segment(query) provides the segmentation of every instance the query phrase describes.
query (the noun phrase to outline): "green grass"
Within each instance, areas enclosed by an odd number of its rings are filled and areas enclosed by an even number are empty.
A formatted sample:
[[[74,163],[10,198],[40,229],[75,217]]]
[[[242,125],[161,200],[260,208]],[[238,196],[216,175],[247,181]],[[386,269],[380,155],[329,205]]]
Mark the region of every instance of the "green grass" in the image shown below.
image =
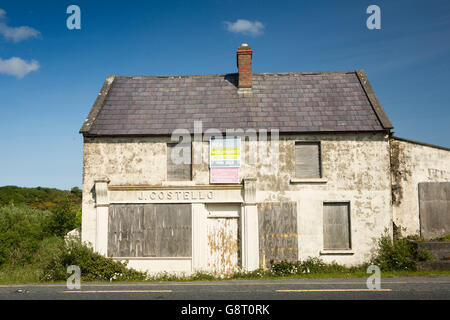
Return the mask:
[[[206,273],[197,273],[189,276],[185,276],[170,274],[162,274],[149,277],[145,280],[139,279],[134,281],[129,279],[121,281],[114,280],[115,283],[124,282],[176,282],[199,281],[215,281],[238,280],[270,280],[293,279],[316,279],[339,278],[366,278],[372,275],[362,271],[356,271],[354,272],[343,272],[317,273],[286,275],[275,275],[268,273],[263,273],[257,274],[257,272],[243,273],[238,273],[229,277],[219,278]],[[18,269],[16,268],[4,268],[0,269],[0,285],[25,284],[41,284],[64,283],[66,281],[42,281],[43,270],[33,266],[29,266]],[[427,276],[450,276],[450,271],[430,271],[390,271],[381,273],[381,278],[404,277]],[[108,281],[100,281],[96,280],[95,282],[110,282]],[[86,283],[89,281],[82,281]]]
[[[13,267],[4,267],[0,269],[0,284],[30,284],[41,283],[42,270],[33,266],[29,265],[21,268]]]

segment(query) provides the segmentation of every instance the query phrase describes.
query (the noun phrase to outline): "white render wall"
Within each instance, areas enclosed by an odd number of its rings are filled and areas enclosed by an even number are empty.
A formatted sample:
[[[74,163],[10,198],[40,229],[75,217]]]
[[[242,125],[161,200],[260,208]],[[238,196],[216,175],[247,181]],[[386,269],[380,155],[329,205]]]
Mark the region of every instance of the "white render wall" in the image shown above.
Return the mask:
[[[240,212],[248,212],[254,221],[255,203],[264,202],[297,201],[297,207],[299,259],[305,259],[310,256],[319,256],[326,261],[336,261],[343,264],[352,265],[367,261],[374,252],[377,240],[386,228],[392,234],[392,214],[389,137],[382,133],[287,135],[281,136],[278,147],[279,158],[274,169],[274,160],[268,162],[274,154],[258,158],[255,164],[249,164],[249,154],[255,155],[250,146],[266,146],[267,142],[242,142],[243,152],[242,163],[239,174],[240,180],[256,178],[254,185],[255,191],[254,200],[244,199],[244,190],[241,198],[231,191],[219,193],[214,202],[221,203],[241,201],[242,205],[249,206]],[[189,190],[196,186],[204,186],[207,190],[209,182],[209,169],[208,164],[209,142],[193,142],[194,163],[193,168],[193,180],[188,182],[166,182],[166,145],[170,138],[145,138],[85,138],[84,149],[83,184],[83,208],[82,239],[96,245],[97,231],[97,213],[100,209],[95,206],[94,180],[107,178],[110,186],[151,186],[157,188],[175,187],[179,190]],[[323,251],[323,226],[322,221],[324,201],[349,201],[351,212],[351,238],[352,250],[331,254]],[[322,168],[323,178],[310,180],[295,180],[294,173],[295,141],[321,141]],[[203,250],[197,235],[193,234],[193,257],[187,269],[188,262],[153,262],[142,259],[130,260],[130,266],[149,267],[155,271],[156,265],[163,269],[190,272],[204,263]],[[254,265],[259,253],[254,230],[248,230],[249,241],[245,250],[251,251],[247,257],[250,264]],[[206,212],[204,204],[197,202],[193,206],[193,213],[199,214]],[[201,224],[203,217],[196,217],[195,222]],[[108,227],[103,224],[99,229]]]
[[[403,235],[420,235],[420,229],[418,187],[419,182],[446,182],[450,181],[450,150],[443,149],[409,141],[401,140],[394,138],[391,141],[391,148],[392,152],[391,159],[392,164],[393,202],[393,208],[394,222],[399,227],[406,228]]]

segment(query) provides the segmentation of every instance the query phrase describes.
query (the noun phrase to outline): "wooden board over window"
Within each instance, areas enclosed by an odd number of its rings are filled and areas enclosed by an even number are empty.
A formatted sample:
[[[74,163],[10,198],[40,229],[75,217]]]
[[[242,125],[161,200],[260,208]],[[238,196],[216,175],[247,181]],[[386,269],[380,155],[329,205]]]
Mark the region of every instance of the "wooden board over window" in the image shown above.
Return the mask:
[[[419,202],[420,231],[423,238],[435,238],[440,237],[446,234],[450,234],[450,182],[423,182],[418,184]]]
[[[116,204],[109,207],[108,237],[108,256],[113,257],[191,257],[191,240],[192,236],[191,217],[191,204]]]
[[[321,178],[320,152],[320,144],[317,142],[296,142],[295,147],[295,177],[300,179],[305,178]]]
[[[323,208],[324,208],[323,217],[323,231],[324,249],[341,250],[350,249],[350,218],[349,203],[336,203],[324,203]]]
[[[191,180],[191,165],[192,161],[191,152],[191,144],[179,144],[171,143],[167,145],[167,181],[187,181]],[[174,163],[172,155],[175,153],[173,152],[178,152],[178,156],[181,163]],[[183,164],[183,160],[187,161],[187,159],[189,163],[184,163]],[[188,152],[188,154],[183,154],[183,152]],[[177,145],[180,148],[176,148]]]

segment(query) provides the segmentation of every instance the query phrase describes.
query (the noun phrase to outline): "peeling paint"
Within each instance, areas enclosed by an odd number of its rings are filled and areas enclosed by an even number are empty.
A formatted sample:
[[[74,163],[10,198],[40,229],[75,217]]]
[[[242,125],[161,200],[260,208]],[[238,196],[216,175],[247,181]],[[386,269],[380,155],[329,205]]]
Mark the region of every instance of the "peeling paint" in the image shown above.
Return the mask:
[[[230,275],[238,269],[238,218],[209,218],[207,227],[208,249],[208,270],[215,275]]]

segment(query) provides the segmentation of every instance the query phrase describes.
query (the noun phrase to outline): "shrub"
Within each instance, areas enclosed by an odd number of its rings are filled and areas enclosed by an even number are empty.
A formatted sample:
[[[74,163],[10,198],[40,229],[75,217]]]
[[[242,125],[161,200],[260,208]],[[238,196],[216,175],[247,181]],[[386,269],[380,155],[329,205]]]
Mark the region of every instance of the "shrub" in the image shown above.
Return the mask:
[[[70,191],[72,195],[73,194],[77,197],[81,199],[82,197],[82,191],[81,189],[77,187],[73,187]]]
[[[387,235],[383,235],[378,241],[378,246],[379,246],[376,258],[372,262],[379,267],[382,271],[405,270],[416,270],[416,264],[413,258],[414,257],[411,244],[405,239],[399,239],[394,241]]]
[[[66,280],[68,278],[67,267],[71,265],[77,265],[81,271],[81,279],[85,281],[113,281],[111,280],[128,281],[145,280],[148,274],[125,267],[127,264],[103,256],[97,253],[89,246],[81,243],[80,238],[70,238],[70,239],[54,247],[49,254],[48,261],[43,267],[44,273],[43,280],[52,281]]]
[[[73,206],[69,200],[67,200],[51,209],[52,214],[51,215],[48,224],[48,230],[50,234],[60,237],[63,237],[68,232],[78,227],[80,222],[77,221],[78,217],[78,209],[73,207]]]
[[[47,227],[51,214],[50,212],[35,209],[31,209],[23,205],[21,206],[8,205],[4,207],[0,208],[0,265],[5,264],[9,264],[12,266],[22,266],[32,262],[36,256],[36,252],[40,246],[40,242],[48,235]]]
[[[284,275],[297,274],[298,272],[298,263],[296,262],[294,263],[283,261],[276,263],[272,261],[270,261],[271,266],[270,271],[272,274],[279,275]]]
[[[398,271],[402,270],[415,271],[417,270],[417,262],[429,260],[431,259],[431,254],[426,249],[417,247],[406,238],[403,238],[400,233],[398,240],[392,240],[387,231],[378,241],[378,248],[376,256],[373,260],[372,263],[380,267],[381,271]]]

